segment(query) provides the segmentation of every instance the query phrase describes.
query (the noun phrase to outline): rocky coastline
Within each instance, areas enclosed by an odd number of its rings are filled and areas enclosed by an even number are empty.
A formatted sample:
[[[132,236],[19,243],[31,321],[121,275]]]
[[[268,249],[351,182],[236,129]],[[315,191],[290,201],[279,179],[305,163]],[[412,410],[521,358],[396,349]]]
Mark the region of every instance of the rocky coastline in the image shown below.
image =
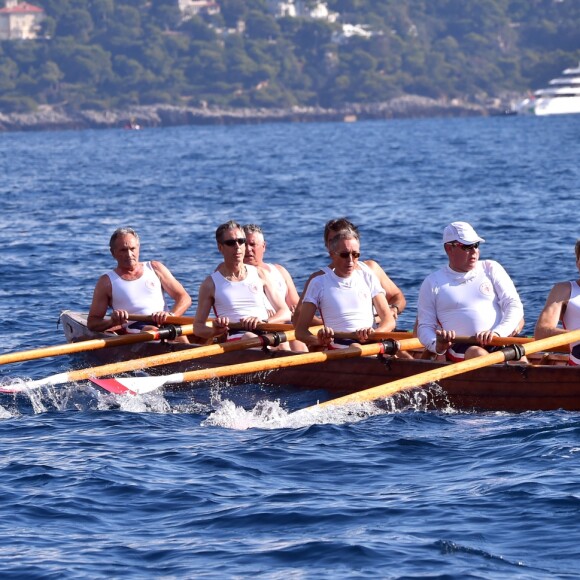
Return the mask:
[[[121,110],[100,111],[92,110],[76,110],[70,107],[42,105],[35,112],[4,114],[0,112],[0,131],[29,131],[122,128],[143,128],[188,125],[217,125],[250,124],[277,122],[311,122],[372,120],[406,118],[487,116],[505,114],[506,110],[499,100],[490,103],[476,104],[458,100],[438,100],[415,96],[406,96],[379,103],[351,105],[338,109],[328,109],[317,107],[298,107],[275,109],[201,107],[187,107],[168,105],[137,106]]]

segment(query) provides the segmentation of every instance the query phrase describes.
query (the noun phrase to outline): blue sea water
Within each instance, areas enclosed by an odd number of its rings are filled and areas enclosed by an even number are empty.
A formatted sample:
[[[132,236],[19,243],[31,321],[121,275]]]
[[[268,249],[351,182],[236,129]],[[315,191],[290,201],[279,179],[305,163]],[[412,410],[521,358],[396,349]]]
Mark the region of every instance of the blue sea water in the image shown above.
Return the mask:
[[[8,578],[331,578],[577,578],[580,573],[580,414],[562,411],[513,414],[427,411],[418,404],[392,411],[376,408],[354,415],[340,409],[308,419],[287,412],[314,403],[317,396],[247,387],[200,400],[194,392],[129,399],[101,393],[82,382],[23,397],[0,398],[0,576]],[[469,220],[485,239],[481,256],[499,260],[511,274],[525,303],[527,333],[531,333],[552,283],[577,277],[573,249],[580,232],[577,216],[580,188],[580,116],[553,118],[430,119],[346,124],[279,124],[233,127],[187,127],[133,131],[95,131],[0,134],[1,354],[64,342],[56,323],[61,309],[87,310],[96,279],[113,264],[107,248],[110,233],[121,224],[137,227],[142,238],[142,258],[163,260],[196,298],[199,283],[220,262],[213,236],[216,225],[229,219],[262,224],[268,241],[267,258],[286,265],[300,290],[310,272],[326,262],[321,230],[328,219],[345,214],[360,225],[363,255],[378,260],[405,293],[409,304],[398,327],[413,327],[418,288],[425,275],[444,264],[440,233],[448,221]],[[43,377],[82,365],[81,359],[67,356],[0,366],[0,382]]]

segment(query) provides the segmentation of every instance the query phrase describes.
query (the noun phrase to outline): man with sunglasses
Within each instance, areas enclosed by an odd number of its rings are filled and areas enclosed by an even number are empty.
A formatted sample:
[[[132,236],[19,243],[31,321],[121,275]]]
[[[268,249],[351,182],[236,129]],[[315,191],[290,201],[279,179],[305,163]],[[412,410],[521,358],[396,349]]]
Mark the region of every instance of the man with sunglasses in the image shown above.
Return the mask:
[[[357,269],[372,271],[377,277],[381,286],[385,292],[386,298],[395,321],[405,308],[406,304],[406,300],[402,292],[375,260],[362,260],[358,259],[356,263]],[[356,238],[360,241],[358,227],[345,217],[333,219],[326,222],[324,230],[324,243],[330,254],[329,244],[337,235],[346,232],[352,232]],[[295,314],[294,319],[297,320],[302,303],[301,297],[295,309]],[[303,289],[302,297],[308,288],[310,280],[318,273],[314,272],[307,281]],[[321,320],[317,317],[312,320],[316,324],[320,324]]]
[[[333,348],[334,336],[335,331],[356,333],[358,342],[367,342],[375,331],[386,332],[394,329],[395,321],[387,302],[384,290],[375,274],[371,271],[358,268],[357,263],[360,256],[360,243],[356,232],[344,231],[335,236],[329,243],[331,264],[311,276],[308,287],[305,291],[301,307],[296,324],[296,338],[305,343],[310,350]],[[314,336],[309,329],[317,309],[321,315],[324,326]],[[375,329],[373,306],[375,307],[380,320],[379,326]]]
[[[271,280],[263,269],[244,263],[246,238],[243,228],[235,220],[219,225],[215,233],[218,249],[223,257],[223,262],[219,264],[215,271],[202,282],[199,290],[197,311],[195,316],[194,331],[197,336],[208,339],[227,334],[230,321],[242,323],[246,331],[254,331],[260,322],[280,323],[290,319],[290,312],[283,298],[275,290]],[[213,308],[216,318],[209,328],[205,322]],[[267,308],[268,302],[274,311],[273,315],[269,315]]]
[[[398,316],[402,313],[406,305],[406,300],[403,293],[383,269],[377,261],[368,259],[366,260],[360,260],[356,263],[360,269],[369,269],[373,271],[378,278],[381,285],[385,292],[388,303],[394,318],[397,320]],[[339,233],[343,231],[351,230],[359,235],[358,227],[345,217],[330,220],[325,224],[324,233],[324,242],[327,249],[331,240]]]
[[[458,361],[486,354],[494,348],[489,345],[494,336],[506,337],[516,334],[523,325],[523,306],[514,284],[505,270],[497,261],[480,259],[479,247],[485,240],[479,236],[469,223],[458,221],[446,226],[443,233],[443,245],[448,258],[448,265],[429,275],[421,285],[418,302],[418,337],[427,350],[438,355],[446,355],[447,360]],[[475,336],[480,345],[470,345],[455,342],[455,336]]]

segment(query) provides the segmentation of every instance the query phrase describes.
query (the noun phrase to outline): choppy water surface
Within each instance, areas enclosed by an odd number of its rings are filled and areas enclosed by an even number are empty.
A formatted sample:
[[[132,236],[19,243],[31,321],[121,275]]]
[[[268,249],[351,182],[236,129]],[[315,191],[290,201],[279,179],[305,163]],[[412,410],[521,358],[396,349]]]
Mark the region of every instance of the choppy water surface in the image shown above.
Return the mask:
[[[0,398],[0,534],[0,572],[3,577],[310,577],[574,578],[578,576],[580,415],[573,413],[476,414],[426,410],[419,398],[394,411],[375,407],[306,415],[289,413],[314,403],[320,395],[251,387],[159,394],[133,399],[101,394],[84,382],[50,389],[32,395]],[[199,284],[220,260],[212,238],[216,225],[229,219],[260,223],[266,231],[269,259],[285,264],[300,289],[310,273],[325,261],[321,227],[330,218],[345,214],[361,226],[363,255],[379,260],[407,295],[408,308],[399,321],[400,328],[412,328],[419,283],[445,261],[440,242],[443,225],[458,218],[472,222],[486,241],[481,256],[500,260],[518,285],[526,311],[526,331],[530,333],[552,283],[577,277],[572,246],[580,235],[575,212],[580,198],[580,118],[505,118],[238,127],[188,127],[162,130],[0,134],[0,238],[2,250],[0,353],[62,343],[56,324],[61,309],[87,310],[97,277],[113,264],[106,248],[111,231],[120,225],[134,225],[142,236],[142,259],[158,259],[168,265],[195,298]],[[0,382],[43,377],[82,365],[80,359],[68,356],[0,366]]]

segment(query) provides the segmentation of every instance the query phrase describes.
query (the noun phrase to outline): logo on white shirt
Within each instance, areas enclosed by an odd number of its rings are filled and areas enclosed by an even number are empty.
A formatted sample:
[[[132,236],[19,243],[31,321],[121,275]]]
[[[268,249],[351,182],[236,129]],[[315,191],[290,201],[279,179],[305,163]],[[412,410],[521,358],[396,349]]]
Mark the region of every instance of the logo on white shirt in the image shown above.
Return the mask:
[[[487,281],[486,281],[481,284],[479,289],[482,294],[486,296],[492,296],[493,294],[493,288],[491,284]]]

